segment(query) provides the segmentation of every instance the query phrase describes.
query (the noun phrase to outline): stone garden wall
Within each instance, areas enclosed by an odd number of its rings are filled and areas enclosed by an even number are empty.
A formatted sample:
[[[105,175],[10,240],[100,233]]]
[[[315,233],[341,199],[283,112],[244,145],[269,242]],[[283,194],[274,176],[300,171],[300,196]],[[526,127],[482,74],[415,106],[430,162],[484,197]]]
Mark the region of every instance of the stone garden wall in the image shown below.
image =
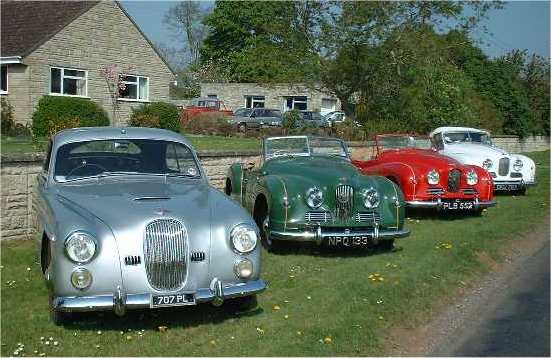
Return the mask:
[[[36,181],[36,175],[40,173],[44,155],[40,153],[30,154],[17,154],[2,155],[0,166],[0,216],[1,220],[0,231],[0,240],[4,240],[32,236],[36,221],[36,216],[33,206],[33,191]],[[226,173],[230,165],[237,162],[246,163],[259,161],[259,152],[255,151],[200,151],[199,156],[211,184],[215,187],[222,190],[225,184]],[[493,138],[497,146],[514,153],[546,150],[549,149],[549,137],[533,137],[520,141],[516,136]],[[371,143],[353,143],[349,144],[354,159],[368,159],[373,153]]]

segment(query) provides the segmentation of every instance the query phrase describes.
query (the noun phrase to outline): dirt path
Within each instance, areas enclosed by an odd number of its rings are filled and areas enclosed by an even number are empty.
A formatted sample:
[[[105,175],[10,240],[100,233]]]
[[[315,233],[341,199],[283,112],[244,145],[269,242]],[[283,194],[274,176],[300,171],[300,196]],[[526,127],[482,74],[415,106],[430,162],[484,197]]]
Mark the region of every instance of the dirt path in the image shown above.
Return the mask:
[[[393,356],[479,356],[483,355],[498,356],[502,355],[519,356],[549,355],[549,252],[550,230],[549,217],[532,232],[516,242],[523,242],[520,246],[510,248],[503,263],[490,262],[489,258],[481,256],[481,260],[489,260],[493,271],[459,295],[456,299],[443,305],[428,324],[411,330],[399,329],[392,333],[392,342],[398,342],[386,354]]]

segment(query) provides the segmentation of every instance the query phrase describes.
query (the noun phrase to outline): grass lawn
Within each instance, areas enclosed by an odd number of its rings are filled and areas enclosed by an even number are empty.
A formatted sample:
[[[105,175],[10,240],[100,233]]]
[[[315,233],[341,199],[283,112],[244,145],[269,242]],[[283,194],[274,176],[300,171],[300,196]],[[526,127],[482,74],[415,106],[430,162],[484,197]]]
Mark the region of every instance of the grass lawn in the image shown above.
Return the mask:
[[[189,134],[184,136],[192,143],[196,150],[255,150],[260,149],[261,145],[260,139],[254,138],[225,137],[219,136],[193,135]],[[47,143],[47,139],[41,138],[33,141],[29,138],[18,138],[2,136],[1,139],[1,149],[2,153],[27,153],[42,152],[46,150]]]
[[[2,243],[1,355],[11,355],[20,343],[25,344],[25,355],[33,355],[33,351],[43,352],[50,356],[100,356],[179,356],[183,355],[224,356],[302,356],[371,355],[380,354],[394,342],[385,340],[390,329],[414,327],[427,320],[437,305],[489,270],[489,260],[501,261],[500,248],[511,243],[522,245],[521,234],[529,232],[549,215],[549,151],[529,154],[537,163],[539,185],[529,189],[524,197],[498,196],[498,207],[489,209],[482,217],[441,218],[430,216],[410,218],[407,225],[412,231],[412,236],[399,242],[396,252],[332,253],[304,249],[294,253],[276,255],[265,253],[263,277],[270,283],[269,289],[259,297],[259,309],[238,315],[228,309],[205,306],[149,311],[131,312],[121,319],[110,313],[81,315],[78,322],[65,327],[56,327],[48,320],[47,291],[40,274],[37,260],[38,246],[31,241]],[[57,345],[41,343],[40,337],[53,337]],[[374,281],[368,278],[376,274],[383,279]],[[163,332],[158,330],[159,325],[169,327]]]

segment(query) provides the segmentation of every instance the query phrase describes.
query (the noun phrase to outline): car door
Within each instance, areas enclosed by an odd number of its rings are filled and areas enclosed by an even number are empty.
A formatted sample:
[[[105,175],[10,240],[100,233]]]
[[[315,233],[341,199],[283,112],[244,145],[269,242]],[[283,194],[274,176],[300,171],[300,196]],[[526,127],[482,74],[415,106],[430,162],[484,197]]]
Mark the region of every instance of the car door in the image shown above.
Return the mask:
[[[254,108],[249,116],[249,119],[247,123],[247,126],[251,128],[259,128],[260,126],[261,120],[263,113],[263,109],[259,108]]]

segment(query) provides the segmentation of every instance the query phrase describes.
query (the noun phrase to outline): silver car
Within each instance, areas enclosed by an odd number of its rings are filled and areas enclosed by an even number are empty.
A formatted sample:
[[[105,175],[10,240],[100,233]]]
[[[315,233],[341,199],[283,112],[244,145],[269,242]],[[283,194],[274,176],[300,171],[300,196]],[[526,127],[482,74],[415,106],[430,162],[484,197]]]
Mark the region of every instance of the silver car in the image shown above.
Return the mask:
[[[265,127],[282,127],[282,120],[281,111],[276,109],[256,108],[252,108],[248,109],[238,109],[228,122],[238,127],[238,131],[244,132],[248,129],[255,129]]]
[[[121,316],[129,309],[192,305],[207,302],[219,305],[227,299],[233,299],[246,308],[256,305],[256,295],[266,288],[265,282],[259,278],[261,267],[261,250],[258,244],[258,228],[249,214],[234,201],[209,185],[205,174],[191,145],[178,134],[165,130],[146,128],[104,128],[71,129],[60,132],[51,141],[43,171],[38,177],[37,194],[38,219],[41,236],[41,267],[49,289],[51,315],[56,324],[62,323],[71,312],[111,310]]]

